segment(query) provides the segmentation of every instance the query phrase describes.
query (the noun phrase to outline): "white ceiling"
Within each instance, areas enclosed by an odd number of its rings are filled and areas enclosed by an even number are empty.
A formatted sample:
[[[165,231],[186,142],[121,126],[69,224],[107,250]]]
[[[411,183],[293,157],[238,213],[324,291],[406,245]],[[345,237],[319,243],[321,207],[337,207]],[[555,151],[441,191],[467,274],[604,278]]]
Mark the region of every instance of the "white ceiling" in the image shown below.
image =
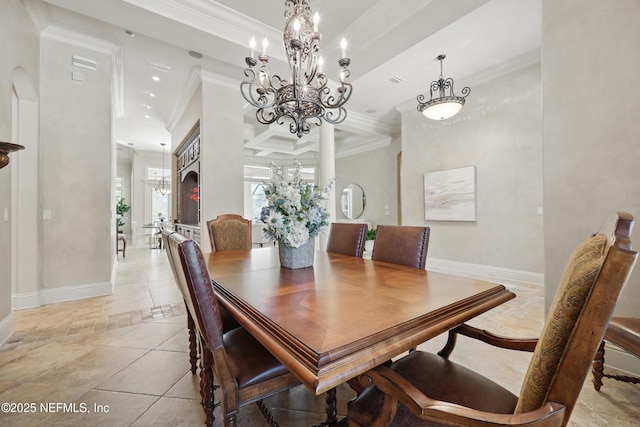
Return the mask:
[[[444,75],[455,80],[456,88],[472,86],[466,103],[473,103],[473,85],[540,60],[541,26],[541,0],[347,0],[311,0],[312,9],[319,12],[325,70],[329,77],[338,76],[339,38],[347,38],[353,94],[347,105],[348,119],[336,127],[336,155],[343,155],[388,144],[400,128],[400,111],[416,108],[418,94],[428,92],[428,84],[439,76],[438,54],[445,53]],[[178,106],[182,90],[193,68],[198,67],[235,79],[240,85],[250,37],[270,39],[271,70],[287,76],[283,49],[280,42],[284,25],[284,0],[27,0],[38,17],[42,29],[54,24],[111,40],[121,46],[123,57],[123,111],[116,124],[118,144],[139,150],[161,152],[161,143],[171,143],[167,125]],[[245,153],[260,158],[313,157],[317,155],[317,129],[301,141],[288,133],[288,126],[264,126],[256,123],[254,109],[248,106],[245,110]],[[201,60],[188,56],[190,50],[203,53]],[[161,78],[159,82],[151,81],[153,74]],[[134,37],[126,35],[125,30],[133,31]],[[394,77],[401,79],[399,83],[391,82]]]

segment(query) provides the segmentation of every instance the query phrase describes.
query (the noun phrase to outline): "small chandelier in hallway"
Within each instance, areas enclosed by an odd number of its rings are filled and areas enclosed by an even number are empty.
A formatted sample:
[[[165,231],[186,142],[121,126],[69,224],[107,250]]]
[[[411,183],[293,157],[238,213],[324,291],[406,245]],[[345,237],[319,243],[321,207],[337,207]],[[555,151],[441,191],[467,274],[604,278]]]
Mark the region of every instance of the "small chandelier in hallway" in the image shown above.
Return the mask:
[[[163,173],[162,177],[159,182],[156,188],[156,192],[157,192],[163,196],[167,195],[171,191],[170,189],[170,185],[168,181],[165,176],[165,143],[160,143],[163,148],[163,168],[162,166]]]
[[[470,91],[469,87],[462,88],[462,96],[455,96],[454,91],[454,82],[452,78],[443,79],[443,61],[447,55],[441,54],[437,58],[440,62],[440,76],[438,80],[430,82],[430,100],[424,103],[425,95],[420,94],[417,98],[419,103],[417,107],[418,111],[422,112],[427,118],[434,120],[444,120],[454,116],[461,110]],[[446,90],[449,92],[447,96]],[[434,99],[434,94],[437,95]]]
[[[10,161],[9,154],[11,152],[21,150],[25,148],[24,146],[16,144],[4,142],[0,142],[0,169],[8,165]]]
[[[310,132],[310,122],[319,126],[323,120],[332,124],[341,123],[346,117],[347,113],[344,104],[351,98],[352,86],[346,81],[350,74],[349,69],[350,59],[346,57],[346,42],[343,37],[341,44],[342,57],[337,61],[340,68],[338,88],[333,92],[328,86],[328,78],[323,72],[323,59],[319,56],[321,35],[318,31],[319,14],[312,15],[308,0],[285,0],[285,15],[286,22],[283,34],[284,47],[289,66],[290,77],[286,79],[270,73],[267,53],[268,41],[264,38],[262,54],[255,60],[255,38],[251,38],[250,56],[246,58],[247,67],[244,73],[248,80],[241,82],[241,93],[248,103],[257,108],[256,117],[260,123],[265,124],[289,122],[289,130],[300,138]],[[260,66],[256,68],[259,59]]]

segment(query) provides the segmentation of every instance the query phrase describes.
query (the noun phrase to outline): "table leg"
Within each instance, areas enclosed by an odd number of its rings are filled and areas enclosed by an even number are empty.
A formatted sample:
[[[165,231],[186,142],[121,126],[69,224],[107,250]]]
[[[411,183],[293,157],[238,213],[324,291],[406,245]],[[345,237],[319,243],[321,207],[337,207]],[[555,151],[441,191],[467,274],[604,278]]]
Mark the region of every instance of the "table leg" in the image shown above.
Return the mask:
[[[326,392],[325,402],[326,406],[326,410],[327,420],[319,424],[312,426],[314,427],[318,427],[333,426],[337,424],[337,406],[336,389],[332,388]]]

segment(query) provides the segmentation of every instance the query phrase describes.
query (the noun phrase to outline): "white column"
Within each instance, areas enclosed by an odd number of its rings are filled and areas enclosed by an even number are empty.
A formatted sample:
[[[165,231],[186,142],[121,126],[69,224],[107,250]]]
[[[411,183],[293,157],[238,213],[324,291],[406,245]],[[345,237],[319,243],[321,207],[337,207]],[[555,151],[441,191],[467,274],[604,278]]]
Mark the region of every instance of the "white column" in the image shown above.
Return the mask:
[[[319,177],[318,182],[320,186],[324,186],[331,180],[335,180],[335,138],[334,125],[324,122],[320,127],[319,154],[320,152]],[[336,208],[335,183],[330,189],[328,202],[329,222],[334,222],[336,218]],[[319,248],[323,251],[326,247],[327,239],[328,234],[320,234],[320,244]]]

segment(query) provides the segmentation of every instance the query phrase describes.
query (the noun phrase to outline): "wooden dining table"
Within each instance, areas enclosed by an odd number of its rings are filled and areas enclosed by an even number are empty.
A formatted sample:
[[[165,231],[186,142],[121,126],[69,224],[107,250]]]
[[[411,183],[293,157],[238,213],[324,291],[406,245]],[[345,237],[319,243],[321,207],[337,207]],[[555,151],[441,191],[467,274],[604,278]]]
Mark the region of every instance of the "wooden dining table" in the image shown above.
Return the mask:
[[[259,341],[313,392],[318,395],[327,392],[374,367],[515,297],[504,285],[471,278],[417,269],[389,263],[317,251],[313,267],[293,270],[280,267],[277,247],[268,247],[242,251],[228,251],[205,254],[219,302]]]

